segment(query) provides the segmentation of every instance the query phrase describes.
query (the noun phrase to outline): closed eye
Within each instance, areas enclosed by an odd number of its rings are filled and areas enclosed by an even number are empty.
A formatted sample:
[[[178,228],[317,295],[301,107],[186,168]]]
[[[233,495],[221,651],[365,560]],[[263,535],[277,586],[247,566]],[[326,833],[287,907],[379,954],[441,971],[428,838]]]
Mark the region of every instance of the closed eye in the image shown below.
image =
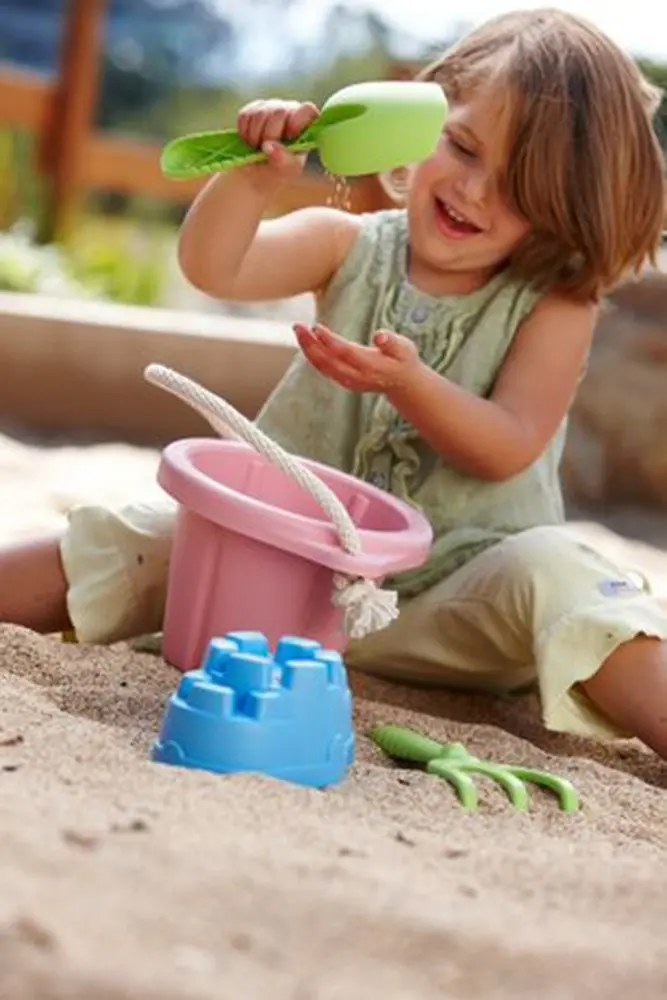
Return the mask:
[[[467,158],[476,158],[476,152],[462,143],[449,133],[445,133],[445,136],[448,142],[458,154]]]

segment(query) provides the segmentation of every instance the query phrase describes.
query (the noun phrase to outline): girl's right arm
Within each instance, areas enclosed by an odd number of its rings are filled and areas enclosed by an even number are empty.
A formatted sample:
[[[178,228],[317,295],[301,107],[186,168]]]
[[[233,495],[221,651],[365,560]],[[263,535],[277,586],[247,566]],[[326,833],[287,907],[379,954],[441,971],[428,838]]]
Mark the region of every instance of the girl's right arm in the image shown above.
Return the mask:
[[[296,179],[303,168],[303,157],[292,156],[279,141],[300,134],[319,113],[314,105],[277,101],[263,101],[248,105],[239,114],[237,125],[239,133],[250,144],[267,152],[268,162],[235,169],[215,177],[199,194],[188,212],[181,229],[178,250],[180,266],[185,276],[195,287],[216,298],[232,300],[267,300],[322,290],[339,267],[354,241],[360,226],[360,218],[332,208],[315,207],[298,210],[279,218],[263,220],[275,195],[283,184]]]

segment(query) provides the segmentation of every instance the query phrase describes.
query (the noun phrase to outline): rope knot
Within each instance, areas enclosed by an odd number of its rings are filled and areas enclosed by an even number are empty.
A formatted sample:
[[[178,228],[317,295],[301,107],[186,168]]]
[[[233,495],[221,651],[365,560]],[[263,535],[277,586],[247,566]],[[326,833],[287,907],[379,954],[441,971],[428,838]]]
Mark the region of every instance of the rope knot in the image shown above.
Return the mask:
[[[380,588],[374,581],[360,578],[353,579],[337,573],[334,577],[334,587],[332,597],[332,603],[343,611],[343,630],[351,638],[361,638],[373,632],[383,629],[399,616],[397,592]]]

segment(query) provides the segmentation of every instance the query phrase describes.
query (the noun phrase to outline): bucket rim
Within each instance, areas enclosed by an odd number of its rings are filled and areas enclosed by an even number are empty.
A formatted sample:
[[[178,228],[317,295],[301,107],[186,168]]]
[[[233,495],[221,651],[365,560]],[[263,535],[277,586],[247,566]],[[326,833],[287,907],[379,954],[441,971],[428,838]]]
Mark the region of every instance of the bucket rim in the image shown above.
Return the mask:
[[[259,464],[269,463],[245,442],[210,438],[184,438],[171,443],[163,449],[158,470],[158,483],[183,507],[220,526],[301,556],[336,571],[376,579],[420,565],[428,556],[433,536],[431,525],[421,511],[378,487],[331,467],[310,459],[300,460],[329,486],[352,479],[357,485],[359,493],[371,496],[399,516],[403,526],[390,530],[357,528],[362,545],[362,553],[353,556],[342,548],[335,527],[325,516],[315,517],[274,506],[255,497],[248,496],[212,478],[195,465],[195,457],[205,452],[241,452]]]

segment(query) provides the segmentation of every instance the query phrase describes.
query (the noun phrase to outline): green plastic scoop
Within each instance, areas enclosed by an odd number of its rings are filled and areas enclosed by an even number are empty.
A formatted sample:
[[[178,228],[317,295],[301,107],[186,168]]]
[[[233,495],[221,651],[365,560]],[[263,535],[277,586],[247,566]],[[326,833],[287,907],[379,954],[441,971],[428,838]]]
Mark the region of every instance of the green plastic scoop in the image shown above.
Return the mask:
[[[285,146],[296,153],[317,149],[323,166],[332,175],[349,176],[378,173],[420,161],[431,155],[439,139],[447,111],[447,102],[442,89],[437,83],[416,81],[382,81],[356,84],[339,90],[326,101],[318,118],[297,138],[283,141]],[[246,143],[233,128],[186,135],[167,144],[162,152],[161,167],[165,175],[182,179],[198,177],[265,160],[265,154]]]

